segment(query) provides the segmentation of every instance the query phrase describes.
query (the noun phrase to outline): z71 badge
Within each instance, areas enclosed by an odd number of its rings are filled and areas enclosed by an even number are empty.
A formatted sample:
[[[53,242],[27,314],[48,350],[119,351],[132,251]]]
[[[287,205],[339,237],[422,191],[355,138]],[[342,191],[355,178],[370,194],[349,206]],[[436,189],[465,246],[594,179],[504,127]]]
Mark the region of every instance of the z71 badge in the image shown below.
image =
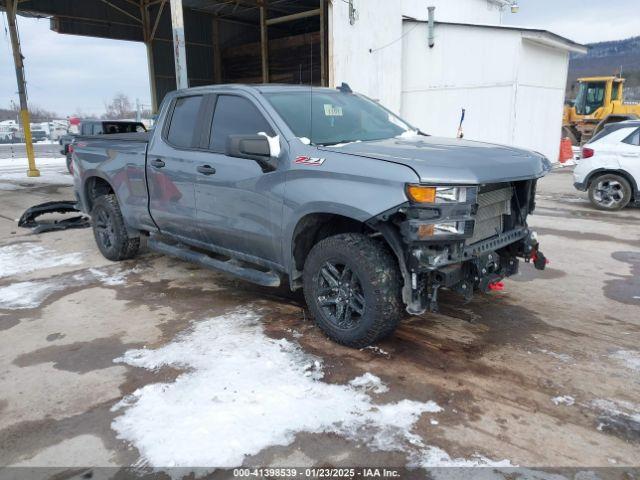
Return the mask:
[[[312,166],[320,166],[324,163],[325,159],[326,158],[322,158],[303,156],[299,156],[295,159],[295,163],[298,164]]]

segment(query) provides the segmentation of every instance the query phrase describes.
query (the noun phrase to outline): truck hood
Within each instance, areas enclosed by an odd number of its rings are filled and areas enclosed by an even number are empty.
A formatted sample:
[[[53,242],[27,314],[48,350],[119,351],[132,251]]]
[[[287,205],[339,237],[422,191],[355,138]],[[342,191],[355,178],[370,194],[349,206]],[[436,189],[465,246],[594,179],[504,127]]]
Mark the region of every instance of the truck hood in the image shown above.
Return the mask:
[[[531,151],[505,146],[457,139],[416,135],[408,137],[399,137],[375,141],[357,142],[335,146],[320,147],[321,150],[359,156],[401,164],[414,170],[423,183],[472,184],[495,183],[542,177],[551,169],[551,164],[547,158],[540,154]]]

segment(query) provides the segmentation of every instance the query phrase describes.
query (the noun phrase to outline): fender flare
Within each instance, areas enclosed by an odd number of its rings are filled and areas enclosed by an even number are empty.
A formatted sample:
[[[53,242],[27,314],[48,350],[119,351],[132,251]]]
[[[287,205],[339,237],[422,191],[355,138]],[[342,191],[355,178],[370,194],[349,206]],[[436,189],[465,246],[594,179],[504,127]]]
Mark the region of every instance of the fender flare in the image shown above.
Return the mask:
[[[302,220],[310,215],[319,214],[337,215],[348,218],[357,222],[364,224],[373,216],[370,213],[355,207],[329,202],[314,202],[305,206],[303,210],[293,212],[293,219],[286,224],[283,228],[283,236],[282,249],[283,263],[286,270],[291,275],[295,274],[294,249],[294,236],[297,228]]]

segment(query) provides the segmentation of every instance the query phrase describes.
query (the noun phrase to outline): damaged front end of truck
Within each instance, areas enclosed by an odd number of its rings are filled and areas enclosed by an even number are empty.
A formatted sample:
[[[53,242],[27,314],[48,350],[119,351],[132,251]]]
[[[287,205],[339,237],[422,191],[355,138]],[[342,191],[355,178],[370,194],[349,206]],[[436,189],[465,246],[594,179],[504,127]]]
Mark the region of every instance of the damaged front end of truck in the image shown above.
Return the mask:
[[[460,293],[469,301],[475,293],[502,289],[501,280],[517,273],[521,259],[542,271],[547,262],[539,247],[536,234],[528,227],[527,218],[535,208],[536,179],[468,186],[406,185],[408,202],[381,214],[370,220],[368,225],[383,235],[397,256],[404,281],[402,293],[408,313],[417,315],[427,311],[438,311],[438,291],[444,288]]]

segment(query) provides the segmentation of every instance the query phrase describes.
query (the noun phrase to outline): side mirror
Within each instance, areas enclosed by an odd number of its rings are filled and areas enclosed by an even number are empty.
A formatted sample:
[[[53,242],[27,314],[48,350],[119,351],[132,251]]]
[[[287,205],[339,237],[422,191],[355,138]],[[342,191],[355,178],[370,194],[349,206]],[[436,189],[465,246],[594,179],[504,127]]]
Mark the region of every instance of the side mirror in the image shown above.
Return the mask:
[[[256,161],[262,168],[264,172],[274,171],[277,165],[275,161],[272,157],[268,140],[265,136],[259,135],[230,135],[227,137],[226,150],[226,155],[231,157],[248,159]]]

